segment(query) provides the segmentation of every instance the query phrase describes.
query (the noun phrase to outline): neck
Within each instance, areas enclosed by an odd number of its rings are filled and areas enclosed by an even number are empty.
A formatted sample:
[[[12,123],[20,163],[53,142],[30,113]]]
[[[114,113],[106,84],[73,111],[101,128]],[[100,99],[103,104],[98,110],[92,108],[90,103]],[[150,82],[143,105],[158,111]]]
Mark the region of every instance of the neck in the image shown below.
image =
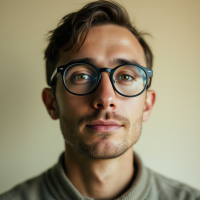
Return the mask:
[[[79,192],[84,196],[90,197],[96,199],[112,199],[116,198],[120,196],[129,188],[131,183],[132,183],[134,171],[133,158],[133,149],[131,148],[127,150],[124,154],[116,158],[110,159],[101,159],[103,160],[89,158],[82,154],[81,154],[73,148],[66,143],[65,160],[65,168],[67,176],[72,183]]]

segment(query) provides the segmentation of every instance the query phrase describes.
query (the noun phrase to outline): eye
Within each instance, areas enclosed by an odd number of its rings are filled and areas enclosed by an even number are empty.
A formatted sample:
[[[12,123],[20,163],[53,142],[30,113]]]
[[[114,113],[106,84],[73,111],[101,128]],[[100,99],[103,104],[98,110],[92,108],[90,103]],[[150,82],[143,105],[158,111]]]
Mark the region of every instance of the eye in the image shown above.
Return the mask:
[[[90,79],[91,77],[85,74],[78,74],[74,76],[74,79],[83,80]]]
[[[115,79],[119,79],[125,81],[129,81],[135,79],[131,76],[126,74],[124,74],[119,76]]]

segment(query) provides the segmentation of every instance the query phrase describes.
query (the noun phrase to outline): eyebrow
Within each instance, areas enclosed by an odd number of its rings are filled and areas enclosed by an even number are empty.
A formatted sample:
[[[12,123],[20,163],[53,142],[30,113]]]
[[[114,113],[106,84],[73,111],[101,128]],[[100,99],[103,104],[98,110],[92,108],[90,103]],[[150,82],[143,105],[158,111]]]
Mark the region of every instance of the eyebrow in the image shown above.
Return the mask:
[[[115,58],[111,63],[114,65],[118,65],[129,64],[133,64],[140,65],[136,60],[132,59],[131,60],[122,58]]]
[[[133,64],[140,65],[136,60],[132,59],[131,60],[122,58],[114,58],[114,59],[110,61],[110,65],[118,65]],[[96,61],[95,63],[95,59],[88,57],[85,58],[77,59],[72,60],[66,64],[69,65],[75,63],[89,63],[95,65]]]

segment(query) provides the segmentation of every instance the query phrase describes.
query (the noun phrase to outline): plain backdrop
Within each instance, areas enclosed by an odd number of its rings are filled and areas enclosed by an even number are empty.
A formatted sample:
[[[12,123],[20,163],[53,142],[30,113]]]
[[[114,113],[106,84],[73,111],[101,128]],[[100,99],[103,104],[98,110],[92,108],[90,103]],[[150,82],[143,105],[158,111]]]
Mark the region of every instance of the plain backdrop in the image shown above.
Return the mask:
[[[146,166],[166,176],[188,184],[200,190],[200,115],[200,0],[118,0],[127,9],[131,19],[139,30],[149,32],[152,36],[145,37],[154,52],[154,75],[151,89],[156,89],[157,97],[155,106],[149,121],[143,124],[142,136],[134,148],[138,152]],[[82,0],[20,0],[16,1],[8,0],[0,0],[0,193],[12,188],[16,184],[43,172],[57,162],[58,157],[65,148],[58,121],[51,120],[46,111],[41,99],[41,91],[46,86],[43,53],[46,46],[45,35],[50,30],[54,29],[61,18],[68,13],[79,9],[88,1]]]

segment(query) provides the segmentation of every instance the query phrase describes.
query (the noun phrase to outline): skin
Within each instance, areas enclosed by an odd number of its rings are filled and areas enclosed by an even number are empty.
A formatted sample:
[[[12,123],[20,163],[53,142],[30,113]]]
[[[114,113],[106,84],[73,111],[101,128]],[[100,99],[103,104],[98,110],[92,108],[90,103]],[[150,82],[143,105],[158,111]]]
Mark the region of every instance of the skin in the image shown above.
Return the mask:
[[[56,101],[54,98],[52,89],[46,87],[42,93],[43,101],[51,118],[55,120],[59,118],[61,129],[65,143],[65,168],[66,174],[69,179],[82,195],[98,199],[113,199],[119,197],[127,190],[134,179],[133,150],[133,146],[138,140],[140,136],[143,122],[147,121],[152,110],[155,100],[155,92],[152,90],[145,91],[139,96],[130,98],[119,95],[113,88],[111,84],[108,72],[103,72],[101,81],[97,89],[88,95],[82,96],[73,95],[66,90],[62,82],[61,75],[57,75],[56,96]],[[146,67],[144,52],[141,46],[133,34],[125,28],[115,25],[102,25],[91,28],[83,45],[78,52],[66,52],[64,46],[60,51],[60,57],[56,67],[63,65],[74,59],[93,58],[93,64],[99,68],[107,67],[113,68],[120,64],[113,61],[119,58],[129,60],[134,60],[142,66]],[[85,125],[99,119],[106,121],[113,120],[122,126],[114,131],[96,131],[92,130]]]

